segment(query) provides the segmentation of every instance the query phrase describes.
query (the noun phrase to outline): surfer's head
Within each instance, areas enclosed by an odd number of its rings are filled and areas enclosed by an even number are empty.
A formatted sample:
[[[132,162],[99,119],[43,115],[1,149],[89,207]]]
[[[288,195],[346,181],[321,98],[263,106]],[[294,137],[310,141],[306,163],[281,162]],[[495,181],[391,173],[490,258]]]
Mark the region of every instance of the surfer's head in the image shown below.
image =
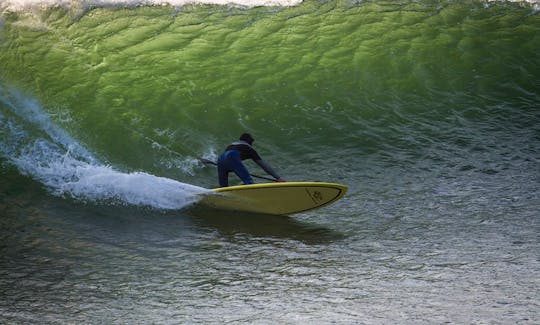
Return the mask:
[[[240,137],[239,139],[242,141],[244,141],[251,145],[254,141],[253,137],[248,133],[243,133]]]

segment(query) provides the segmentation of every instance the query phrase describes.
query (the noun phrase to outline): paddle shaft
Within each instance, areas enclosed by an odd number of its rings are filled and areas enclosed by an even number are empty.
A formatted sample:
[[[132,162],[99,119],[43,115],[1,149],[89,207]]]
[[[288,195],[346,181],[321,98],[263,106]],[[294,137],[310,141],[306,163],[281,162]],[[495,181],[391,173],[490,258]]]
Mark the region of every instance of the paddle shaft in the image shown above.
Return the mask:
[[[272,181],[277,182],[277,180],[273,178],[262,176],[250,173],[249,175],[256,178],[268,180]],[[210,164],[216,166],[217,166],[217,163],[213,161],[203,158],[199,158],[200,161],[205,164]]]

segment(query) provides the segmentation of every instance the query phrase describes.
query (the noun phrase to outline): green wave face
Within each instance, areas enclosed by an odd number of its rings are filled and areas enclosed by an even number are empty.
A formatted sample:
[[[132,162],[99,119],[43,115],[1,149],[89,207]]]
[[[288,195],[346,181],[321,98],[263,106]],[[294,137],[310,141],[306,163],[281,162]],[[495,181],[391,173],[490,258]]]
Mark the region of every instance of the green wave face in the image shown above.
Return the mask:
[[[465,152],[473,143],[496,146],[504,135],[491,137],[483,132],[488,129],[514,131],[529,140],[539,119],[540,41],[540,16],[527,4],[448,1],[397,2],[389,1],[307,1],[298,6],[247,9],[219,6],[96,8],[82,13],[59,8],[28,12],[3,12],[0,42],[0,76],[3,89],[15,88],[39,102],[56,124],[104,162],[130,170],[141,170],[196,182],[193,178],[208,177],[214,182],[210,173],[197,167],[195,158],[204,154],[212,157],[244,131],[252,132],[262,155],[292,177],[315,177],[321,174],[315,170],[305,170],[307,165],[329,170],[328,178],[360,166],[369,157],[390,163],[413,161],[421,157],[436,161]]]

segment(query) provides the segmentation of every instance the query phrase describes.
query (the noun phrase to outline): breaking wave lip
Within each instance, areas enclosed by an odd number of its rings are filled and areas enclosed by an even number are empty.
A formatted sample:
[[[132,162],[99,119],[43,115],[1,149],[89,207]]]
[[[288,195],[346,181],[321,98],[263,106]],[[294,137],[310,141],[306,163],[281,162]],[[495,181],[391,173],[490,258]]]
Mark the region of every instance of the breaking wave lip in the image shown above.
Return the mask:
[[[6,90],[0,84],[0,101],[7,110],[0,110],[0,154],[10,163],[16,166],[21,173],[29,176],[45,185],[54,195],[68,197],[86,201],[105,201],[131,205],[146,206],[158,209],[181,209],[198,201],[200,195],[211,191],[204,188],[179,182],[175,180],[142,172],[125,173],[102,163],[54,122],[35,100],[25,97],[14,89]]]
[[[286,7],[297,6],[301,4],[304,0],[4,0],[0,5],[0,11],[20,11],[31,8],[52,7],[62,7],[74,9],[89,9],[97,7],[116,6],[126,7],[149,6],[169,6],[180,7],[188,5],[229,5],[248,8],[257,7]],[[488,2],[513,2],[534,4],[536,9],[540,4],[540,0],[488,0]]]

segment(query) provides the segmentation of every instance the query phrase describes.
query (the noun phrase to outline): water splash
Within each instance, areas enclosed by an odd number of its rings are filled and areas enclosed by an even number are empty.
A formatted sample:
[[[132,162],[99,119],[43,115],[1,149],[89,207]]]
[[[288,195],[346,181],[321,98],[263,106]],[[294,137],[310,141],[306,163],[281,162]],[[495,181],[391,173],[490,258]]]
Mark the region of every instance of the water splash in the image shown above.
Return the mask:
[[[198,200],[198,195],[207,191],[206,189],[142,172],[125,173],[101,162],[64,130],[58,126],[36,101],[23,95],[17,91],[0,87],[0,100],[2,109],[0,113],[0,154],[10,163],[16,166],[20,172],[33,178],[44,184],[55,195],[69,197],[85,201],[102,201],[150,207],[160,209],[180,209]]]

